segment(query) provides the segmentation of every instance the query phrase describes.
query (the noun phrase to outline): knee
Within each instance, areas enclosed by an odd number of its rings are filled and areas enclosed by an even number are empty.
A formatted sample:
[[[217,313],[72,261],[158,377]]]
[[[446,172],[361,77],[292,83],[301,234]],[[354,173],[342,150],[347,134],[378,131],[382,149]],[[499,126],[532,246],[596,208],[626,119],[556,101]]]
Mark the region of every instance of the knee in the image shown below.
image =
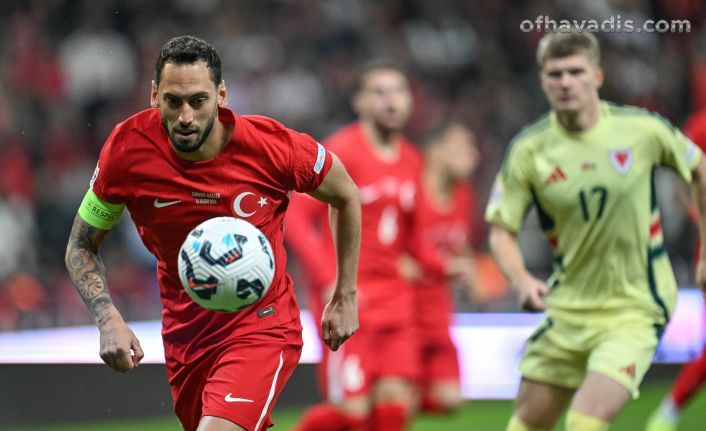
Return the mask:
[[[433,401],[438,407],[442,412],[450,413],[456,411],[462,404],[463,400],[459,391],[448,389],[450,390],[441,390],[436,392],[431,395],[433,397]]]
[[[541,409],[537,409],[529,405],[517,405],[513,418],[521,425],[527,428],[518,427],[517,431],[527,430],[528,431],[552,430],[559,419],[554,414],[547,414],[548,412]],[[508,427],[508,431],[512,429]]]
[[[341,411],[348,416],[354,418],[362,419],[367,417],[370,413],[370,403],[368,397],[353,397],[345,400],[336,406],[337,409]]]
[[[409,407],[412,405],[413,397],[412,391],[409,382],[404,379],[398,378],[388,378],[379,380],[376,384],[374,393],[375,395],[375,404],[386,403],[392,403],[401,404]]]

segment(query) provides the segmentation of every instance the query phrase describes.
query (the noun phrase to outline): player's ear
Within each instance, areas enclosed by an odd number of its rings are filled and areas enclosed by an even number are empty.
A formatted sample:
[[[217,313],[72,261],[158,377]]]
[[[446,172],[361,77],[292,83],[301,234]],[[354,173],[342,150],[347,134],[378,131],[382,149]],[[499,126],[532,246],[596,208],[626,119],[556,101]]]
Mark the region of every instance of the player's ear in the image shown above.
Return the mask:
[[[218,93],[218,106],[220,107],[224,107],[226,106],[228,101],[227,98],[227,91],[225,83],[226,82],[222,80],[217,89]]]
[[[158,94],[156,81],[152,80],[151,85],[150,103],[151,107],[155,108],[159,107]]]
[[[351,106],[354,112],[355,112],[360,116],[363,109],[363,98],[360,92],[355,92],[357,93],[354,93],[350,100]]]
[[[597,67],[595,71],[595,76],[596,88],[599,89],[602,87],[604,80],[604,72],[602,68],[601,67]]]

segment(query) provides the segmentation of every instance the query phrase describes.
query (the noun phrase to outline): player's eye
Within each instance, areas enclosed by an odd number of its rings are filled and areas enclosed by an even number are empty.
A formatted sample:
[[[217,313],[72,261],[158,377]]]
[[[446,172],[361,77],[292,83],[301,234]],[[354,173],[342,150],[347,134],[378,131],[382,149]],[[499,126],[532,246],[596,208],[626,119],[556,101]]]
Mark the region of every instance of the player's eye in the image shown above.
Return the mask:
[[[576,68],[574,69],[570,69],[569,72],[571,75],[576,76],[583,74],[585,71],[585,69],[581,68]]]
[[[551,71],[546,74],[551,78],[558,79],[560,79],[563,73],[562,71]]]
[[[190,103],[192,107],[196,108],[200,107],[207,101],[207,97],[199,97],[192,99]]]
[[[180,99],[173,97],[165,96],[165,100],[169,108],[174,109],[178,108],[182,104],[181,103]]]

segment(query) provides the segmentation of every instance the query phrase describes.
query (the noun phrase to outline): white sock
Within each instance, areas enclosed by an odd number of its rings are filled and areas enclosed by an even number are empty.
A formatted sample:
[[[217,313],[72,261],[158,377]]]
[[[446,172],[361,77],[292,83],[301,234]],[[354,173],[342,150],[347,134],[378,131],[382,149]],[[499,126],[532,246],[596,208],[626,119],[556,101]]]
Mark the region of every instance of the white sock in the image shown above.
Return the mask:
[[[670,394],[663,400],[660,406],[660,416],[666,421],[673,424],[678,422],[680,418],[681,412],[681,408],[675,403]]]

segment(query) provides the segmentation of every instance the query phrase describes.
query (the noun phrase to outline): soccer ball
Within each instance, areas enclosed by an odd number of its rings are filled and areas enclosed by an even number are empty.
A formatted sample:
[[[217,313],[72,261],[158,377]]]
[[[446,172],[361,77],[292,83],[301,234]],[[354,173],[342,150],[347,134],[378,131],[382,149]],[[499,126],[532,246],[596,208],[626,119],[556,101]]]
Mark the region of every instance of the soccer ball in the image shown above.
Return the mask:
[[[268,291],[274,276],[275,266],[272,249],[268,240],[260,230],[247,221],[231,217],[216,217],[208,220],[200,224],[189,233],[179,251],[178,262],[179,277],[183,287],[191,298],[200,305],[210,310],[232,312],[241,310],[257,302]]]

